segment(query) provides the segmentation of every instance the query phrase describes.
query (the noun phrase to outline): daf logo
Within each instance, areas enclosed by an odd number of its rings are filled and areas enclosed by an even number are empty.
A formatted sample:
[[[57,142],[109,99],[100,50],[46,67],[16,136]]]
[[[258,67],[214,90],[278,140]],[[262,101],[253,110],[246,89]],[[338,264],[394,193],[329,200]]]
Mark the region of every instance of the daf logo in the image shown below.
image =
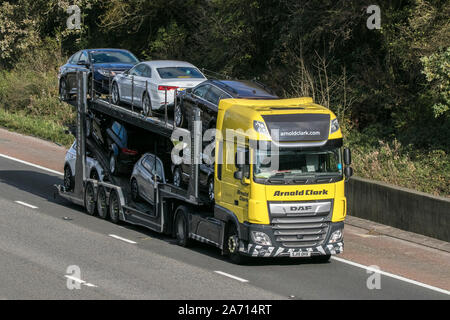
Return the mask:
[[[295,212],[310,211],[312,208],[312,206],[291,206],[290,209],[291,212]]]

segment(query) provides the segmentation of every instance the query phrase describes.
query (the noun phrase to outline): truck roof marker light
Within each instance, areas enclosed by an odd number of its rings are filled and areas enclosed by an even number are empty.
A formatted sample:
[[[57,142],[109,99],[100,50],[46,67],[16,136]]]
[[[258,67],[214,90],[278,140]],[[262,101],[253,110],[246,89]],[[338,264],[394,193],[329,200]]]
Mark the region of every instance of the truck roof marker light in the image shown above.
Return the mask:
[[[331,121],[330,131],[330,135],[331,134],[335,132],[338,131],[339,127],[338,119],[336,118]]]

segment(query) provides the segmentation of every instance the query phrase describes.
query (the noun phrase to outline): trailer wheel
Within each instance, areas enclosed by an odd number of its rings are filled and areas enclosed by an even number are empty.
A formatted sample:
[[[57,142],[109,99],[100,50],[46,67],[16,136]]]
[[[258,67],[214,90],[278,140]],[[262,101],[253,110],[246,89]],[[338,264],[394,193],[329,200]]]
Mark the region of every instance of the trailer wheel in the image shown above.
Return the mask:
[[[96,200],[94,187],[92,183],[88,182],[86,185],[85,190],[85,197],[84,199],[86,211],[89,215],[95,215],[96,211]]]
[[[69,191],[73,189],[74,187],[74,181],[71,170],[69,165],[66,165],[64,169],[64,187],[66,191]]]
[[[67,84],[65,79],[61,79],[59,85],[59,90],[60,100],[63,101],[69,101],[70,97],[68,92],[69,92],[67,88]]]
[[[188,220],[187,218],[188,214],[188,210],[185,206],[181,206],[177,208],[175,220],[175,232],[177,244],[184,247],[188,247],[191,243],[191,241],[189,238],[189,233]]]
[[[111,174],[117,176],[119,172],[119,164],[117,158],[117,156],[113,153],[115,152],[111,152],[110,155],[109,166],[110,164],[110,170]]]
[[[121,208],[120,202],[118,194],[116,190],[112,190],[110,195],[109,208],[109,213],[110,219],[113,223],[117,224],[119,221],[119,216]]]
[[[97,208],[98,216],[102,219],[106,219],[108,215],[108,205],[105,188],[102,186],[101,185],[98,189],[97,196]]]
[[[228,228],[226,242],[227,252],[228,250],[230,260],[234,263],[240,265],[242,265],[248,262],[248,257],[245,256],[240,253],[239,252],[239,239],[238,235],[237,228],[234,223],[229,223]]]

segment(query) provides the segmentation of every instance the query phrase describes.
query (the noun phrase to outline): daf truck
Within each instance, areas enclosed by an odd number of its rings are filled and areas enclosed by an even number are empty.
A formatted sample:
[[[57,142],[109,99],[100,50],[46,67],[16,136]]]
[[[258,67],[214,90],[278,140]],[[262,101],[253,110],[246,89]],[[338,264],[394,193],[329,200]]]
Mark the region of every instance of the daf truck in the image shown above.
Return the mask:
[[[187,246],[194,240],[210,244],[218,248],[235,263],[242,263],[250,257],[310,257],[320,262],[327,261],[333,255],[343,252],[343,230],[347,207],[344,191],[345,180],[352,175],[350,150],[343,148],[343,138],[336,117],[330,110],[313,103],[311,98],[268,100],[225,99],[220,101],[214,139],[207,147],[214,147],[204,151],[205,145],[202,135],[200,110],[194,110],[188,129],[177,128],[168,118],[149,117],[122,106],[112,104],[111,100],[92,94],[87,98],[87,72],[77,72],[78,89],[76,102],[77,114],[77,153],[74,190],[68,190],[62,185],[56,185],[58,195],[85,207],[87,213],[117,223],[121,221],[138,225],[175,237],[179,245]],[[155,176],[152,182],[153,203],[134,201],[130,190],[130,177],[111,175],[107,152],[92,137],[90,121],[93,116],[121,122],[143,132],[143,139],[155,142],[148,151],[164,160],[163,153],[168,153],[168,146],[173,146],[169,160],[162,161],[166,171],[171,167],[174,157],[182,150],[182,158],[190,160],[190,178],[187,188],[176,187],[169,177],[163,181]],[[214,165],[214,202],[200,194],[198,184],[198,168],[203,160],[199,155],[210,152]],[[101,182],[85,176],[86,150],[103,166],[106,178]]]

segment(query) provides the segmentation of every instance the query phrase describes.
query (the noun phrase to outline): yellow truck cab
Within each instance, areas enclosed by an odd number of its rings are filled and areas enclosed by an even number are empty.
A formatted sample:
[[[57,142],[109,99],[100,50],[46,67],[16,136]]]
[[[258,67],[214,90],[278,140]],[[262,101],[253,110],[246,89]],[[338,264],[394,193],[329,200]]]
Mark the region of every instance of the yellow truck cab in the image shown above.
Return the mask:
[[[215,149],[215,200],[214,217],[223,221],[235,222],[236,232],[226,232],[224,240],[231,255],[246,255],[256,257],[316,257],[327,260],[333,254],[337,254],[343,252],[343,230],[347,207],[344,186],[346,176],[352,175],[350,153],[348,149],[343,150],[343,138],[335,114],[325,107],[315,104],[311,98],[297,98],[293,99],[265,100],[227,99],[220,101],[217,119]]]

